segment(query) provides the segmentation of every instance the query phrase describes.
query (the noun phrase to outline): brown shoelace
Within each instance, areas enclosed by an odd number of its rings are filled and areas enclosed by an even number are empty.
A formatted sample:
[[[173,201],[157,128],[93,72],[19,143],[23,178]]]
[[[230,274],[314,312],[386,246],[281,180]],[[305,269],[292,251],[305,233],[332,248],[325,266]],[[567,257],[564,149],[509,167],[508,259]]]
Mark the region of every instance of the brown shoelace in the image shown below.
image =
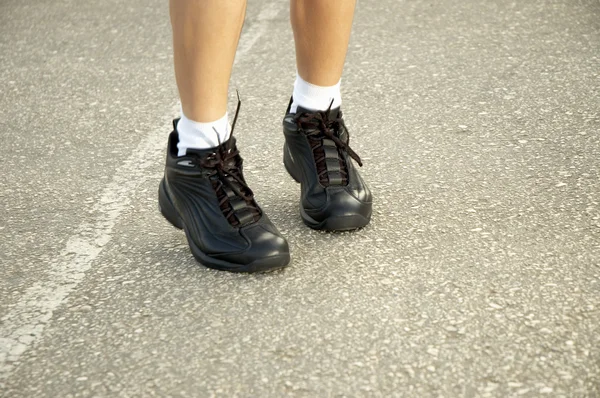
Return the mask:
[[[247,208],[251,213],[253,221],[258,221],[261,215],[261,211],[254,199],[254,194],[245,181],[241,171],[242,161],[237,148],[233,144],[233,133],[241,105],[241,101],[238,93],[238,102],[236,111],[232,125],[231,136],[227,142],[218,146],[213,153],[198,159],[198,162],[201,167],[210,171],[209,175],[213,188],[217,194],[220,208],[226,218],[232,226],[239,226],[240,222],[236,216],[236,211],[232,205],[230,196],[227,193],[226,187],[230,188],[236,196],[242,199],[245,203]]]
[[[306,112],[302,112],[296,116],[296,121],[299,131],[307,136],[314,155],[314,159],[317,166],[317,170],[320,183],[325,186],[329,186],[329,180],[325,152],[323,148],[323,139],[329,139],[335,143],[338,151],[338,160],[340,164],[340,173],[342,177],[342,185],[347,185],[348,181],[348,170],[345,157],[341,155],[341,151],[345,152],[362,167],[362,162],[359,156],[349,145],[349,133],[342,117],[341,110],[336,118],[330,120],[329,116],[333,100],[326,111]],[[343,128],[347,134],[347,140],[344,142],[339,136]]]

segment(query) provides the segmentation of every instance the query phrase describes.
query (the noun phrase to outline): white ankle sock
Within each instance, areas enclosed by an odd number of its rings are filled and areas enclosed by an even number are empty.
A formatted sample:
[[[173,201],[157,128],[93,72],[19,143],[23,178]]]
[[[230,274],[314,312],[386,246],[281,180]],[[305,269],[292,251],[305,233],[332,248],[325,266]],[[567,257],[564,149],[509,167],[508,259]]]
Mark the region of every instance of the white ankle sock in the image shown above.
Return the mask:
[[[336,85],[327,87],[319,86],[310,83],[304,80],[297,73],[293,93],[293,102],[290,111],[291,113],[295,113],[298,106],[313,111],[323,111],[328,109],[333,99],[332,109],[340,107],[341,103],[341,97],[340,86],[341,80]]]
[[[178,150],[178,156],[185,156],[187,148],[196,149],[207,149],[216,147],[229,139],[230,131],[227,112],[222,118],[212,122],[198,122],[188,119],[181,109],[181,118],[177,125],[177,129],[179,137]]]

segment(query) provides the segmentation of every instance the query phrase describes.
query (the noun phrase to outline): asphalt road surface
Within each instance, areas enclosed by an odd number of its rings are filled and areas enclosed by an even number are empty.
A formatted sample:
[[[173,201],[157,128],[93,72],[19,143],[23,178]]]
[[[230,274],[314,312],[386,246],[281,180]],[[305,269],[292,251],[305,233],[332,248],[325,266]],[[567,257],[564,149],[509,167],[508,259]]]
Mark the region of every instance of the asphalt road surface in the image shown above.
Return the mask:
[[[287,176],[281,162],[281,121],[296,73],[287,1],[250,0],[231,86],[231,110],[239,88],[243,106],[236,133],[247,166],[246,175],[264,209],[289,240],[294,257],[288,270],[259,275],[236,275],[209,270],[194,262],[182,233],[163,220],[157,210],[157,192],[171,120],[178,110],[167,1],[1,0],[0,9],[0,395],[4,397],[282,397],[600,397],[600,2],[596,0],[483,1],[469,0],[360,0],[342,84],[345,113],[354,148],[365,162],[362,172],[376,195],[373,224],[358,232],[337,234],[313,232],[302,224],[298,209],[299,187]]]

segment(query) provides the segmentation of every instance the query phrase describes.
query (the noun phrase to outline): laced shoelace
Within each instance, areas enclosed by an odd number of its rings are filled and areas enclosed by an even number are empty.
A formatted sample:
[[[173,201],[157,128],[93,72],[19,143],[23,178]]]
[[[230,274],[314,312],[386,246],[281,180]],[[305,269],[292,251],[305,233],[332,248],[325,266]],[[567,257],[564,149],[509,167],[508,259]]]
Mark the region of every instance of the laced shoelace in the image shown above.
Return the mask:
[[[304,134],[309,138],[311,147],[317,167],[318,175],[320,183],[325,186],[330,186],[325,152],[323,148],[323,139],[329,139],[334,142],[338,150],[338,160],[340,163],[340,172],[342,179],[342,185],[347,185],[348,181],[348,170],[345,157],[341,156],[341,151],[345,152],[362,167],[362,161],[358,155],[349,145],[349,133],[342,117],[341,110],[336,118],[330,119],[329,117],[333,100],[326,111],[306,112],[302,112],[296,116],[296,121],[299,131]],[[346,131],[347,135],[347,140],[343,141],[339,136],[342,129]]]
[[[234,194],[245,202],[246,208],[251,212],[253,221],[258,221],[262,213],[254,199],[254,194],[245,181],[241,172],[241,160],[238,149],[234,147],[232,138],[241,105],[241,101],[238,94],[238,102],[234,118],[231,129],[231,135],[228,141],[224,145],[219,141],[219,145],[214,152],[208,155],[198,158],[198,164],[203,168],[209,171],[208,175],[219,201],[219,206],[224,215],[231,225],[238,226],[241,224],[236,215],[236,211],[231,204],[231,200],[226,191],[225,187],[229,187]]]

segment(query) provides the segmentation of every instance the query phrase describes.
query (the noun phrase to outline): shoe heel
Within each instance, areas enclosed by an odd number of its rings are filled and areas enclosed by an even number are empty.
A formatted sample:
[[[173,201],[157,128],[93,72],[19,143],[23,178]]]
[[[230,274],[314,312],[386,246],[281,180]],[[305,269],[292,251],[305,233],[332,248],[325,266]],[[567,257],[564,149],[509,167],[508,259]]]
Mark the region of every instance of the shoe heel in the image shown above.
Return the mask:
[[[284,145],[283,151],[284,155],[283,156],[283,160],[284,166],[289,175],[298,183],[300,183],[301,179],[298,173],[295,169],[293,159],[287,145]]]
[[[175,227],[179,229],[183,229],[183,223],[172,202],[171,201],[165,188],[165,183],[164,178],[160,182],[158,196],[159,209],[164,218],[168,221]]]

